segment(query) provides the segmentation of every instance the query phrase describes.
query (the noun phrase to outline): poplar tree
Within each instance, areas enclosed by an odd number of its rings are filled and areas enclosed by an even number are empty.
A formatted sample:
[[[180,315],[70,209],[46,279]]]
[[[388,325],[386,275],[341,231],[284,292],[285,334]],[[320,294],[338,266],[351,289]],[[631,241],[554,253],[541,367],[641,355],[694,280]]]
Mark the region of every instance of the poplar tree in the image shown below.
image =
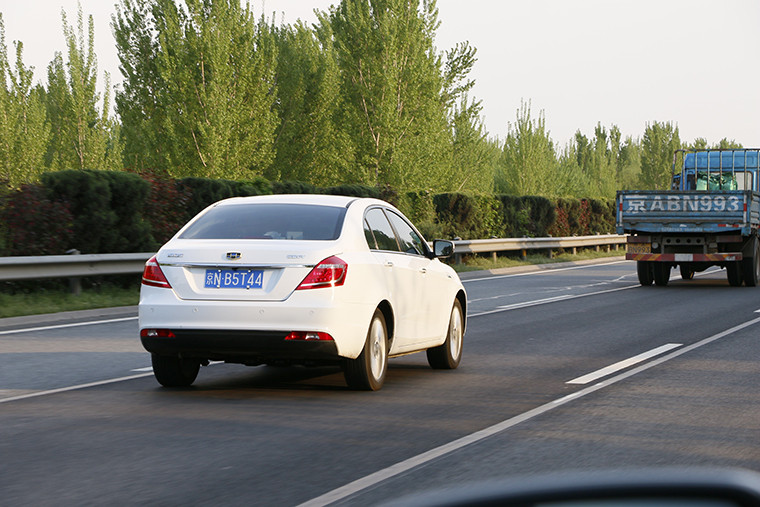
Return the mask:
[[[44,170],[44,157],[50,135],[50,128],[45,116],[44,92],[41,88],[32,86],[34,68],[25,66],[23,62],[23,45],[19,40],[14,43],[16,51],[15,69],[11,67],[8,57],[3,19],[0,13],[0,182],[14,187],[35,181]]]
[[[484,193],[489,194],[493,192],[495,175],[501,149],[497,141],[489,139],[482,121],[482,101],[469,98],[469,92],[474,85],[474,80],[469,79],[469,74],[477,60],[475,48],[471,47],[468,42],[462,42],[446,52],[443,76],[443,88],[442,99],[449,113],[450,130],[452,135],[452,159],[450,176],[446,177],[450,184],[444,190],[462,192]]]
[[[276,154],[274,162],[265,174],[271,180],[294,180],[308,182],[321,187],[354,182],[361,176],[354,170],[354,143],[348,131],[340,127],[345,104],[340,91],[340,75],[329,22],[322,13],[320,23],[313,31],[300,22],[293,26],[283,26],[277,30],[278,56],[276,79],[277,99],[275,106],[278,115],[279,125],[276,129],[274,147]]]
[[[451,185],[446,190],[458,192],[467,192],[483,194],[492,194],[494,189],[494,180],[501,151],[500,143],[489,139],[482,122],[480,114],[482,107],[480,101],[471,101],[464,94],[459,105],[454,108],[451,121],[453,133],[453,143]]]
[[[125,75],[124,91],[117,97],[117,109],[124,123],[124,140],[127,145],[140,136],[143,129],[152,132],[128,152],[127,161],[141,167],[158,164],[175,176],[199,176],[234,179],[248,179],[262,174],[274,159],[273,142],[277,119],[274,109],[275,97],[276,46],[272,28],[262,18],[257,22],[248,3],[243,7],[239,0],[186,0],[179,5],[173,0],[121,0],[113,24],[122,71]]]
[[[641,173],[640,184],[642,189],[663,190],[670,188],[670,182],[674,151],[681,148],[678,126],[671,122],[654,122],[646,124],[645,131],[641,143]]]
[[[48,66],[48,82],[46,98],[48,118],[51,124],[52,134],[46,157],[48,165],[54,169],[94,169],[117,170],[122,168],[121,159],[122,148],[118,140],[118,124],[110,115],[110,76],[105,72],[105,90],[102,100],[97,90],[97,61],[94,49],[94,24],[92,16],[88,16],[87,33],[85,37],[83,12],[79,6],[76,31],[67,21],[66,14],[62,9],[63,30],[67,48],[67,59],[64,65],[62,53],[56,52],[54,59]]]
[[[542,111],[536,119],[531,118],[531,104],[523,102],[517,112],[516,122],[508,124],[508,131],[500,161],[496,179],[496,191],[500,193],[508,193],[518,195],[539,195],[548,196],[557,195],[558,189],[556,176],[557,172],[557,160],[554,145],[545,127],[545,118]]]
[[[341,87],[347,106],[343,125],[356,141],[356,162],[361,171],[360,178],[361,183],[388,185],[401,189],[416,188],[442,188],[448,184],[451,142],[443,93],[442,63],[433,46],[434,34],[438,25],[437,10],[434,0],[342,0],[340,4],[332,9],[330,17],[342,80]]]

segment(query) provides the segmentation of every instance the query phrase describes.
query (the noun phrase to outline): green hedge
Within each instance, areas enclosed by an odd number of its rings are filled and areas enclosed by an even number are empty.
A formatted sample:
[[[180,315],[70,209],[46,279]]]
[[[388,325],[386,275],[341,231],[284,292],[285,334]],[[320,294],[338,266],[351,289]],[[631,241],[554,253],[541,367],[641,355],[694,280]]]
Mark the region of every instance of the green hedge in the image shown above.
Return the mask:
[[[448,238],[477,239],[495,237],[536,237],[598,234],[614,232],[614,202],[606,200],[580,199],[549,199],[538,196],[493,195],[489,196],[454,193],[431,194],[428,190],[398,194],[393,188],[350,185],[322,187],[296,181],[272,182],[262,179],[238,181],[191,178],[176,180],[149,172],[141,173],[94,171],[61,171],[42,174],[40,186],[27,186],[0,196],[0,214],[3,220],[0,230],[0,255],[31,255],[64,253],[70,247],[86,253],[133,252],[154,250],[169,239],[188,220],[209,205],[222,199],[238,196],[295,193],[326,194],[380,198],[397,206],[415,223],[426,238]],[[50,220],[45,214],[58,218]]]
[[[238,181],[203,178],[182,178],[179,183],[190,195],[187,205],[187,219],[191,218],[214,202],[232,197],[273,194],[273,185],[267,180],[261,179],[246,181]]]
[[[67,170],[42,174],[41,181],[51,199],[65,203],[73,216],[73,235],[71,246],[82,253],[127,252],[151,251],[158,246],[151,233],[150,225],[142,216],[141,211],[150,190],[150,184],[135,174],[124,172],[115,172],[80,170]]]

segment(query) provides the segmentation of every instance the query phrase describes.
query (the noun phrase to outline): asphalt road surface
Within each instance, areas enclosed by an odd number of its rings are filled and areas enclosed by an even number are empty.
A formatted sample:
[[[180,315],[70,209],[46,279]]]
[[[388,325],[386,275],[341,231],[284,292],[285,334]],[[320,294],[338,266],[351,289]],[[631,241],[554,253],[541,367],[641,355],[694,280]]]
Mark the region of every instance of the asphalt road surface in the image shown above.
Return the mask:
[[[441,491],[475,482],[574,470],[593,471],[669,466],[734,467],[760,471],[760,288],[729,287],[723,270],[711,270],[690,281],[679,280],[675,269],[669,287],[639,287],[633,262],[618,262],[500,275],[478,273],[462,275],[470,298],[463,362],[455,371],[431,371],[423,352],[391,360],[385,387],[379,392],[348,391],[339,369],[251,367],[215,363],[203,369],[192,389],[162,389],[151,376],[149,355],[140,348],[135,313],[130,309],[29,319],[0,319],[0,505],[168,505],[189,504],[254,505],[378,505],[427,490]]]

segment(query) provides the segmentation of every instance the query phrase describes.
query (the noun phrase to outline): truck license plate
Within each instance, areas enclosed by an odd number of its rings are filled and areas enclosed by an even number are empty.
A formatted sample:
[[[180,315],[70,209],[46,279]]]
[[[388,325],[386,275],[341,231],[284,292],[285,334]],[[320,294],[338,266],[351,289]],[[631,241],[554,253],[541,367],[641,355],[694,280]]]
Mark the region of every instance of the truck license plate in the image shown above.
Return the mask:
[[[651,243],[627,243],[627,253],[634,254],[646,254],[651,253]]]

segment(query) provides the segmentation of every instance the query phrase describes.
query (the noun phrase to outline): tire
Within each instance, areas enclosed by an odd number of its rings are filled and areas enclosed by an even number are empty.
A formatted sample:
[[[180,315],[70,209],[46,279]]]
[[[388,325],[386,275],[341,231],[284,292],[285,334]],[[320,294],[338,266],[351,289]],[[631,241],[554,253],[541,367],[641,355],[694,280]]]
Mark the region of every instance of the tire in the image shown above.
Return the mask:
[[[346,382],[350,388],[360,390],[369,390],[374,391],[378,390],[383,386],[387,370],[388,356],[388,340],[386,323],[382,312],[377,308],[372,317],[362,353],[355,359],[345,359],[344,364],[344,375]]]
[[[165,387],[186,387],[191,385],[197,377],[200,367],[200,360],[183,359],[175,356],[165,356],[152,354],[152,363],[154,376],[161,385]]]
[[[694,277],[695,271],[691,269],[688,265],[681,264],[679,267],[680,269],[681,278],[684,280],[692,280]]]
[[[652,285],[654,279],[653,276],[653,270],[652,263],[648,261],[637,261],[637,273],[639,281],[642,286],[648,286]]]
[[[667,286],[670,277],[671,265],[667,263],[663,262],[655,262],[653,265],[653,273],[654,281],[657,286]]]
[[[737,261],[738,262],[731,262],[726,265],[727,278],[729,285],[736,287],[741,286],[743,281],[742,274],[741,263]]]
[[[752,248],[751,248],[753,255],[750,257],[745,257],[742,261],[742,276],[744,283],[747,287],[756,287],[760,281],[760,246],[757,237],[752,237]]]
[[[426,350],[427,358],[430,366],[434,369],[456,369],[461,361],[462,353],[464,326],[464,319],[461,304],[457,298],[452,308],[446,339],[442,345],[432,348]]]

